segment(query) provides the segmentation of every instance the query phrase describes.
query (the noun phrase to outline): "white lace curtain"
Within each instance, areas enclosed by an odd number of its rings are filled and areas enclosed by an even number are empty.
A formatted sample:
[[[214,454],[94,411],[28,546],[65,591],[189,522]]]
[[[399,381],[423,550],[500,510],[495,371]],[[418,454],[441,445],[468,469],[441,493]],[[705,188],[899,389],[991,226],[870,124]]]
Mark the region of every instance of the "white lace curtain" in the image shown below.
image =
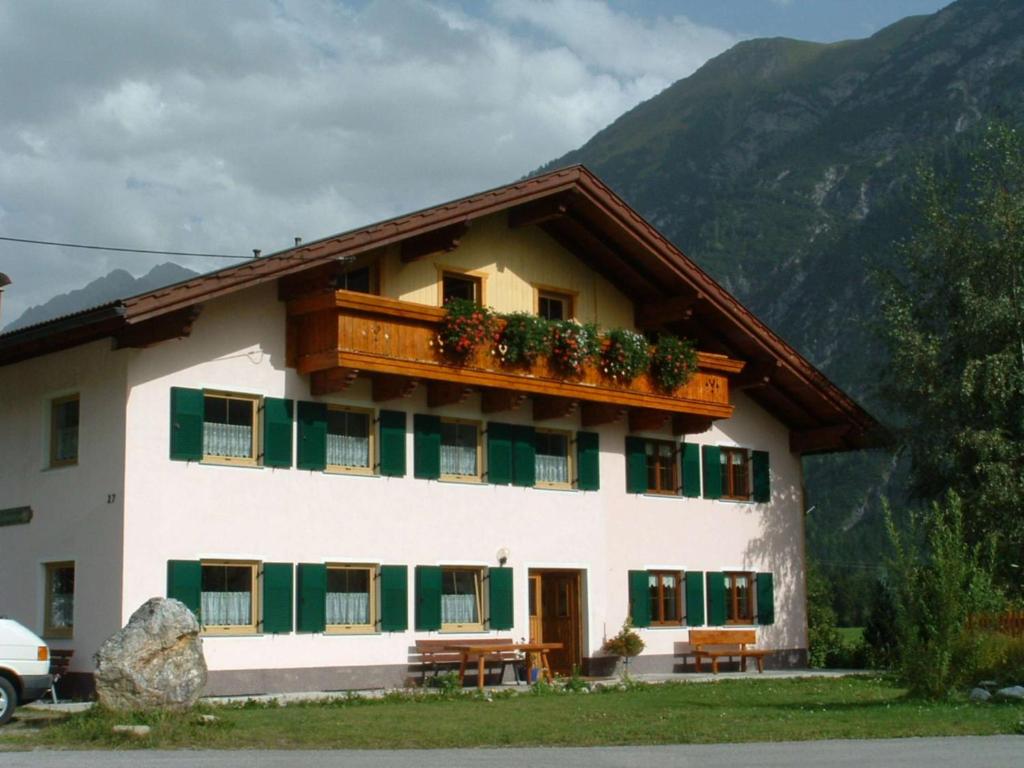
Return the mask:
[[[51,600],[51,617],[52,626],[57,628],[73,626],[73,594],[53,594]]]
[[[336,466],[359,467],[369,467],[369,438],[365,436],[356,436],[333,434],[327,434],[327,464]]]
[[[210,456],[239,457],[243,458],[252,456],[253,432],[251,425],[238,425],[210,422],[204,422],[204,454]]]
[[[452,624],[479,623],[480,619],[478,615],[476,598],[473,594],[463,595],[446,595],[442,595],[441,614],[443,624]]]
[[[536,479],[538,482],[551,483],[569,483],[568,470],[568,462],[566,457],[562,456],[557,456],[536,454]]]
[[[477,475],[477,449],[475,445],[462,446],[456,445],[441,445],[441,475],[465,475],[472,476]]]
[[[326,623],[350,625],[361,624],[368,624],[370,620],[369,611],[369,596],[366,592],[358,593],[328,592],[326,598]]]
[[[214,626],[252,625],[252,594],[248,591],[243,592],[201,592],[201,616],[204,624]]]

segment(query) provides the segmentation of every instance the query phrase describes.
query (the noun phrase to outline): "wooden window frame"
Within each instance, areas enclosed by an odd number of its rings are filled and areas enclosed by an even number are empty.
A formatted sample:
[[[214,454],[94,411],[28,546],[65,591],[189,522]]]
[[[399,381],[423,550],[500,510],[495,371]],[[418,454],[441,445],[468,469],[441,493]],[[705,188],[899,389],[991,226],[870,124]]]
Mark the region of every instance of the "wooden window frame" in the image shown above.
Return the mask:
[[[440,565],[442,582],[440,595],[442,600],[441,613],[441,632],[479,632],[484,631],[484,583],[486,567],[480,566],[452,566]],[[445,575],[453,572],[468,572],[474,575],[475,596],[478,622],[458,623],[445,623],[443,614],[445,579]]]
[[[484,272],[476,270],[471,270],[439,264],[435,264],[437,271],[437,296],[438,306],[444,306],[444,277],[448,275],[473,281],[477,284],[479,296],[476,303],[480,306],[487,306],[487,281],[488,275]]]
[[[326,605],[325,609],[325,634],[375,634],[379,612],[377,607],[378,597],[379,564],[326,563],[328,574],[331,570],[360,571],[368,571],[369,595],[369,621],[365,624],[354,624],[350,625],[326,623]]]
[[[565,316],[561,319],[566,320],[575,319],[577,315],[576,311],[578,298],[578,292],[552,286],[540,284],[533,284],[533,313],[540,317],[540,304],[541,298],[555,298],[564,302],[566,311]]]
[[[722,500],[739,501],[752,501],[752,463],[749,449],[730,447],[720,447],[720,462],[722,474],[722,491],[721,496]],[[730,458],[735,455],[739,455],[743,459],[741,463],[744,469],[745,483],[745,489],[737,489],[736,479],[734,475],[734,465]]]
[[[347,275],[365,268],[369,270],[369,293],[366,295],[382,295],[382,291],[381,270],[380,266],[381,260],[379,255],[375,255],[369,258],[357,258],[352,264],[348,265],[342,269],[335,279],[335,290],[349,290],[342,287],[341,282]]]
[[[63,406],[76,401],[79,406],[79,424],[75,426],[80,438],[81,403],[80,392],[58,397],[50,400],[49,420],[50,424],[49,455],[49,468],[56,468],[77,465],[81,446],[76,445],[75,455],[70,458],[59,458],[56,453],[59,444],[58,435],[58,426],[57,411]]]
[[[73,572],[76,567],[75,561],[56,561],[44,563],[45,580],[44,589],[44,615],[43,638],[51,638],[68,639],[73,637],[74,625],[74,591],[72,591],[72,621],[70,626],[62,627],[55,626],[53,622],[52,603],[55,572],[60,569],[71,568]]]
[[[566,451],[565,455],[568,481],[564,483],[546,482],[535,480],[534,487],[545,489],[568,490],[573,489],[575,465],[572,448],[574,440],[573,431],[537,427],[534,431],[535,435],[550,434],[563,436],[566,441]],[[535,445],[535,466],[536,458],[540,454]]]
[[[325,464],[325,472],[338,474],[375,475],[375,469],[378,460],[376,452],[377,448],[376,430],[377,418],[374,409],[351,406],[327,404],[328,411],[338,411],[352,413],[360,413],[368,416],[368,467],[360,467],[343,465]],[[328,431],[328,435],[332,434]]]
[[[262,451],[262,421],[261,414],[263,407],[263,396],[257,395],[217,390],[204,390],[204,414],[203,431],[204,451],[201,462],[207,464],[211,464],[235,466],[259,466],[259,461]],[[249,457],[234,457],[211,455],[205,453],[205,401],[206,397],[211,397],[252,402],[253,423],[252,452]]]
[[[754,625],[756,616],[754,601],[754,593],[756,586],[756,577],[753,572],[743,571],[725,571],[724,575],[726,604],[726,623],[738,625]],[[747,585],[745,606],[741,605],[738,588],[736,584],[736,577],[746,577]],[[745,616],[740,610],[745,609]]]
[[[664,570],[650,570],[647,577],[656,579],[657,597],[656,603],[657,611],[651,610],[650,626],[683,626],[683,575],[682,571]],[[676,581],[676,590],[675,605],[677,618],[673,620],[665,620],[663,611],[664,607],[664,577],[674,577]]]
[[[200,561],[201,568],[223,566],[246,568],[251,569],[251,622],[246,625],[207,625],[200,616],[202,634],[214,636],[241,635],[258,635],[261,616],[262,602],[260,598],[261,588],[260,571],[262,563],[258,561],[221,559],[205,559]],[[200,576],[200,614],[202,613],[202,589]]]
[[[440,448],[443,453],[444,437],[443,424],[472,425],[476,431],[476,475],[447,474],[441,471],[438,480],[450,482],[459,482],[482,483],[484,475],[483,458],[483,422],[471,419],[448,417],[441,417],[441,423]],[[439,456],[439,464],[443,461]]]
[[[675,441],[644,438],[645,470],[647,476],[647,487],[645,494],[658,495],[679,495],[679,459],[678,455],[679,445]],[[651,488],[649,463],[646,449],[650,446],[669,445],[673,450],[668,460],[671,473],[670,483],[672,487],[668,489]],[[660,461],[661,455],[656,451],[654,455]],[[655,476],[660,477],[660,472]]]

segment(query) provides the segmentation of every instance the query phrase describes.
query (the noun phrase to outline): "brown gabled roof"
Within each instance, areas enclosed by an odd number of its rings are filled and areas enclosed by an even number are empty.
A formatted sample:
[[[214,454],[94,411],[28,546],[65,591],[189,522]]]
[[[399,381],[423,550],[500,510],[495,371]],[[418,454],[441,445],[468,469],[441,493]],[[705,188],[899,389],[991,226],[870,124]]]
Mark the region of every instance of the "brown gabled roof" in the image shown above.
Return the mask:
[[[474,195],[305,244],[69,316],[0,335],[0,366],[107,336],[212,299],[323,264],[341,256],[354,255],[472,221],[502,211],[532,212],[528,218],[643,304],[681,297],[691,297],[694,309],[678,328],[704,346],[712,345],[747,360],[760,378],[747,393],[809,441],[800,449],[808,452],[878,445],[884,432],[874,419],[632,209],[586,168],[578,164]]]

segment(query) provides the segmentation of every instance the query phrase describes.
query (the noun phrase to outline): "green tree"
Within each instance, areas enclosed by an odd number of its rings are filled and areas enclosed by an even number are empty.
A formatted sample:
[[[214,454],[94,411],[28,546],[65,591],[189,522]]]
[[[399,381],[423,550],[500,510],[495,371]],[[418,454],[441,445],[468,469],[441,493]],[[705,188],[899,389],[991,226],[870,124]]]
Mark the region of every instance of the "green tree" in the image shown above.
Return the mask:
[[[841,649],[842,641],[836,626],[836,613],[832,606],[833,597],[830,583],[813,564],[808,564],[807,576],[808,648],[808,661],[810,666],[819,668],[828,666]]]
[[[963,531],[968,543],[979,544],[991,538],[996,544],[998,577],[1005,586],[1021,590],[1016,576],[1024,541],[1024,240],[1024,154],[1020,135],[1008,126],[991,126],[963,169],[945,176],[933,170],[922,170],[917,201],[923,216],[903,251],[901,270],[884,276],[883,331],[891,357],[885,390],[905,420],[899,432],[900,444],[910,455],[912,492],[922,501],[936,501],[952,490],[963,501]]]

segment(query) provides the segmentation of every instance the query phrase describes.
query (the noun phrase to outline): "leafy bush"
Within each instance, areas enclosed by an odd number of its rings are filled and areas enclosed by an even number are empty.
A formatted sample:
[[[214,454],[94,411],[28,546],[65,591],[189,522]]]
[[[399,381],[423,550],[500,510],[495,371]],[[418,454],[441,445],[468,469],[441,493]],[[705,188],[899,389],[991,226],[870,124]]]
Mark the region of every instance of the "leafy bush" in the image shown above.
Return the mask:
[[[670,394],[687,382],[698,368],[696,349],[692,341],[681,339],[672,334],[659,334],[650,362],[651,371],[654,381],[660,389]]]
[[[971,681],[979,664],[978,640],[967,630],[970,614],[1001,609],[1003,598],[993,586],[991,575],[991,549],[986,558],[981,546],[968,544],[965,538],[960,498],[951,492],[943,504],[933,504],[929,518],[912,515],[909,537],[899,534],[887,513],[887,521],[896,554],[893,562],[899,673],[912,694],[932,699],[944,698],[960,686]]]
[[[1015,637],[998,632],[980,631],[973,634],[972,642],[976,664],[971,682],[975,683],[985,679],[995,680],[999,685],[1021,684],[1024,679],[1024,637]]]
[[[601,348],[599,335],[595,324],[581,324],[572,320],[552,322],[550,331],[551,349],[551,360],[555,368],[565,375],[572,376],[580,375],[584,367],[599,356]]]
[[[487,307],[481,307],[472,301],[464,299],[453,299],[445,304],[446,313],[438,337],[438,344],[441,352],[459,359],[466,359],[479,345],[493,341],[495,326],[493,312]]]
[[[614,380],[628,383],[641,373],[647,371],[650,365],[650,345],[640,333],[626,329],[613,329],[606,335],[607,343],[602,355],[602,369],[605,374]]]
[[[808,662],[811,667],[818,668],[830,666],[830,660],[840,653],[843,646],[841,637],[836,626],[836,615],[832,605],[832,596],[829,582],[825,579],[817,568],[812,565],[808,567],[807,578],[808,644]]]
[[[549,354],[552,346],[550,320],[524,312],[516,312],[500,316],[505,322],[505,326],[498,335],[497,344],[498,355],[503,363],[511,365],[522,364],[530,364],[538,357]]]

